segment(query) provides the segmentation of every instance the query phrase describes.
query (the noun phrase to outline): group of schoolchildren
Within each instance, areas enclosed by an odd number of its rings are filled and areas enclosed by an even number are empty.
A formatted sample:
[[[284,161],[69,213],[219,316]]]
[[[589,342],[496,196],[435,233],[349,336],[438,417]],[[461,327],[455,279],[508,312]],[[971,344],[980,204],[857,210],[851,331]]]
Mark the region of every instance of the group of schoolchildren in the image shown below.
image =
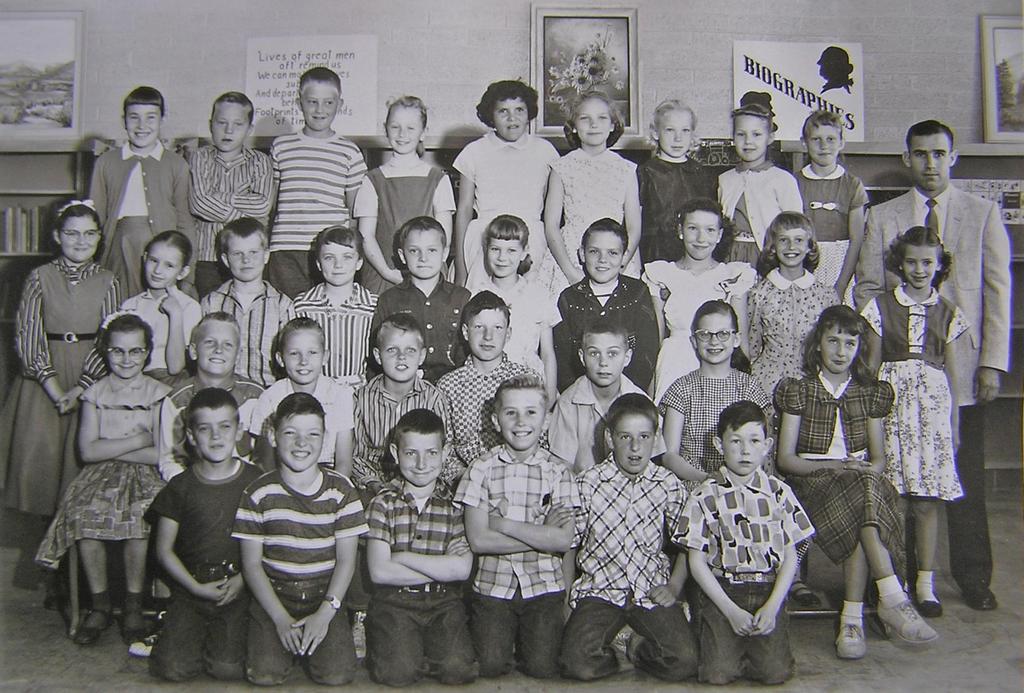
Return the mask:
[[[918,644],[938,637],[918,612],[942,613],[932,585],[938,502],[961,496],[953,459],[956,407],[947,384],[947,346],[969,328],[959,309],[936,292],[952,261],[931,221],[909,225],[888,250],[885,267],[903,280],[895,291],[864,295],[863,316],[842,302],[852,292],[864,230],[865,188],[837,162],[844,131],[834,113],[814,112],[803,128],[810,163],[794,176],[770,162],[774,114],[754,96],[732,113],[738,165],[715,180],[694,160],[696,116],[678,100],[658,105],[650,128],[657,153],[639,168],[610,149],[624,129],[615,106],[603,93],[584,93],[573,105],[564,131],[573,151],[564,156],[529,130],[538,95],[520,81],[495,82],[476,110],[491,131],[465,148],[453,163],[461,175],[457,202],[446,175],[420,158],[428,111],[415,96],[391,102],[384,125],[392,157],[368,173],[359,148],[330,129],[342,101],[337,75],[314,67],[298,83],[303,129],[275,139],[269,157],[248,147],[254,107],[234,91],[215,100],[210,121],[212,143],[185,160],[159,142],[164,100],[154,88],[138,87],[123,102],[128,142],[97,160],[90,200],[74,200],[60,210],[53,236],[61,254],[30,274],[18,315],[17,347],[24,374],[7,401],[4,445],[7,504],[53,518],[36,560],[51,567],[74,545],[91,591],[91,609],[73,636],[78,644],[94,643],[112,623],[105,546],[123,541],[126,592],[121,629],[127,642],[147,635],[142,606],[148,551],[154,553],[172,597],[150,660],[154,675],[180,681],[204,673],[269,685],[283,682],[298,658],[318,684],[347,684],[356,674],[353,624],[365,627],[365,664],[373,681],[402,686],[428,675],[454,685],[519,669],[529,676],[595,679],[619,671],[615,637],[629,625],[625,654],[636,667],[664,680],[785,682],[794,672],[785,602],[818,599],[799,579],[810,540],[844,568],[844,600],[836,642],[839,658],[864,656],[863,604],[869,575],[877,588],[879,617],[889,635]],[[916,584],[907,596],[901,495],[911,497],[918,523]],[[911,128],[911,139],[953,136],[943,124],[928,120]]]

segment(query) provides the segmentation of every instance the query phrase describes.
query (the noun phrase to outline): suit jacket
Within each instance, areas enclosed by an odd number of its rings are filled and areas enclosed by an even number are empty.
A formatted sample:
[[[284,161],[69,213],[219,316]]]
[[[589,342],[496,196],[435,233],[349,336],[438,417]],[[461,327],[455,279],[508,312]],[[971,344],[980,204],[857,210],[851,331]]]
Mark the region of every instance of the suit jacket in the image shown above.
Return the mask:
[[[979,366],[1005,371],[1009,368],[1011,279],[1009,238],[995,203],[951,187],[946,222],[942,232],[943,245],[953,258],[951,275],[939,287],[940,294],[958,306],[971,324],[966,337],[953,343],[952,357],[957,359],[958,379],[953,385],[958,405],[974,404],[974,373]],[[869,209],[864,242],[859,256],[854,294],[857,304],[861,308],[877,295],[894,289],[901,282],[897,276],[884,270],[883,255],[897,235],[915,225],[913,190],[904,195]]]

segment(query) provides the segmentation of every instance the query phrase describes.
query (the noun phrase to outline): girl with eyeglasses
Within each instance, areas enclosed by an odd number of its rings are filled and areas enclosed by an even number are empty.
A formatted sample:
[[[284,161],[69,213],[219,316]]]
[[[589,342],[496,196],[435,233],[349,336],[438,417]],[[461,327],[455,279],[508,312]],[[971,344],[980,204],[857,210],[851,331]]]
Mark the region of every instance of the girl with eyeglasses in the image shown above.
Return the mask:
[[[102,362],[92,350],[100,321],[117,309],[120,299],[120,287],[113,273],[94,262],[102,237],[98,216],[91,200],[72,200],[58,210],[52,239],[58,250],[57,258],[29,272],[16,316],[15,345],[21,368],[0,418],[0,470],[6,470],[5,503],[9,507],[48,518],[55,513],[60,498],[78,471],[73,434],[77,429],[79,396],[102,372]]]
[[[153,332],[147,323],[135,314],[118,314],[102,329],[96,345],[105,357],[109,374],[87,389],[81,397],[83,403],[77,441],[84,468],[68,489],[36,555],[36,563],[55,569],[68,549],[76,543],[92,597],[90,610],[72,637],[75,643],[85,646],[96,641],[113,620],[107,580],[106,541],[123,542],[126,593],[121,628],[125,644],[144,638],[147,626],[142,613],[142,594],[144,585],[149,527],[143,516],[163,484],[157,469],[157,453],[154,438],[161,402],[171,388],[143,373],[153,346]]]
[[[662,464],[681,478],[688,490],[692,490],[709,475],[717,471],[724,463],[724,457],[713,445],[719,415],[727,406],[741,400],[750,400],[762,408],[771,421],[771,399],[749,374],[750,364],[740,347],[739,321],[735,310],[723,300],[710,300],[698,307],[691,326],[689,340],[699,360],[698,368],[674,381],[660,400],[659,409],[664,419],[663,434],[667,451],[662,458]],[[771,473],[770,465],[765,465],[766,472]]]

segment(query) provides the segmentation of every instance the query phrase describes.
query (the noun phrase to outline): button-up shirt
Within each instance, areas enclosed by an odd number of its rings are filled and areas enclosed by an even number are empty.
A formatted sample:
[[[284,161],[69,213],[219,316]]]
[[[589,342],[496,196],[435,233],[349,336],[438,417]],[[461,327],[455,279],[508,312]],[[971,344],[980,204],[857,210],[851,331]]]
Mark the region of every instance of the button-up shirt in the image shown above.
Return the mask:
[[[332,305],[327,295],[326,284],[320,283],[293,299],[293,310],[296,316],[308,317],[320,324],[324,331],[326,355],[324,362],[324,374],[356,387],[364,383],[369,353],[371,327],[378,296],[357,283],[353,283],[351,296],[338,306]]]
[[[671,562],[663,550],[665,537],[677,534],[686,494],[681,483],[673,473],[651,462],[636,478],[627,477],[610,456],[606,460],[585,471],[578,479],[581,507],[576,511],[574,545],[577,550],[578,577],[571,590],[572,605],[581,598],[595,597],[623,607],[630,603],[648,609],[657,605],[647,596],[654,587],[667,584],[671,574]]]
[[[291,299],[281,293],[267,282],[263,282],[263,289],[245,309],[238,298],[234,279],[223,284],[202,299],[201,306],[204,315],[212,312],[223,311],[233,316],[239,326],[242,337],[235,368],[236,374],[253,380],[264,387],[268,387],[275,382],[271,367],[271,356],[273,340],[277,333],[294,315]]]
[[[390,547],[392,552],[410,552],[428,555],[444,555],[453,541],[465,537],[463,514],[460,508],[453,506],[450,494],[438,488],[427,500],[422,510],[418,509],[415,498],[404,489],[403,479],[397,479],[390,483],[370,502],[366,517],[369,528],[368,539],[382,541]]]
[[[527,460],[519,460],[503,445],[471,464],[460,484],[454,499],[455,503],[467,507],[486,508],[488,512],[514,521],[542,524],[551,507],[557,505],[576,508],[580,505],[578,490],[566,463],[542,448],[538,448]],[[487,554],[478,556],[478,567],[473,589],[480,594],[501,599],[512,599],[520,589],[522,598],[530,598],[565,590],[560,555],[531,549],[526,551],[503,554]]]
[[[673,536],[673,542],[687,549],[705,553],[709,567],[717,574],[774,573],[781,563],[787,546],[793,546],[814,534],[814,528],[789,486],[777,478],[756,469],[745,485],[735,482],[723,467],[699,485],[686,502],[678,533]]]

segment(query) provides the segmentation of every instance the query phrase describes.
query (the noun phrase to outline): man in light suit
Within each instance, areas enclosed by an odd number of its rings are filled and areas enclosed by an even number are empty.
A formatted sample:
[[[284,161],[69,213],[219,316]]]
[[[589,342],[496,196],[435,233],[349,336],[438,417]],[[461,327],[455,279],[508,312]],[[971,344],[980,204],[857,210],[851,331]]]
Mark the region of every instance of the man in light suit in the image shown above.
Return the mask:
[[[996,599],[989,588],[992,570],[992,558],[986,511],[982,428],[985,404],[998,396],[1001,374],[1009,369],[1011,283],[1009,238],[995,203],[964,192],[950,185],[950,170],[957,160],[952,129],[940,122],[928,119],[909,128],[903,160],[910,172],[915,187],[898,198],[869,209],[866,232],[857,267],[855,298],[861,308],[877,295],[898,287],[899,279],[884,269],[883,254],[897,235],[914,226],[933,226],[953,258],[951,275],[940,287],[940,293],[958,306],[970,323],[969,338],[954,341],[952,355],[957,361],[959,377],[953,384],[953,395],[960,408],[960,442],[956,462],[965,497],[947,505],[951,572],[970,608],[985,610],[996,608]]]

